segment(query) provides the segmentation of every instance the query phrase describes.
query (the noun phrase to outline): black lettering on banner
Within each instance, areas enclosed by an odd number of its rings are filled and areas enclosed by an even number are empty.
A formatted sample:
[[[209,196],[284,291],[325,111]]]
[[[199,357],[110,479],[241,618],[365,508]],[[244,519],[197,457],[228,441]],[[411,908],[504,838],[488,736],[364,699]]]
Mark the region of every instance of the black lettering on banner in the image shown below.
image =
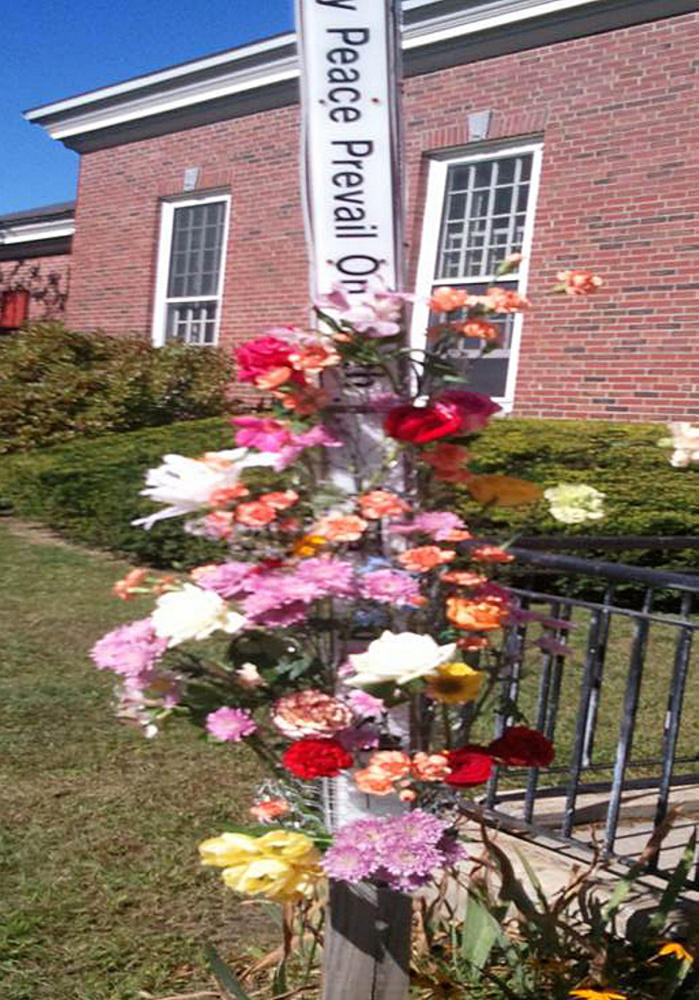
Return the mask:
[[[361,277],[370,275],[376,272],[380,268],[381,261],[369,255],[349,255],[342,258],[335,263],[338,271],[343,274],[354,277]],[[350,267],[350,262],[358,262]]]
[[[357,82],[360,76],[359,71],[353,68],[334,67],[328,70],[327,77],[329,83],[350,83]],[[331,50],[334,51],[354,51],[352,50]],[[331,55],[328,52],[328,57]]]
[[[350,123],[358,120],[361,116],[361,112],[359,108],[350,106],[344,107],[345,106],[331,109],[329,113],[329,116],[332,121],[336,123]]]
[[[316,0],[316,3],[321,6],[331,7],[343,10],[348,10],[356,12],[357,8],[354,5],[354,0]]]
[[[336,34],[340,35],[342,42],[347,46],[359,46],[367,43],[370,37],[370,30],[366,28],[350,29],[352,28],[332,28],[327,30],[327,34]]]

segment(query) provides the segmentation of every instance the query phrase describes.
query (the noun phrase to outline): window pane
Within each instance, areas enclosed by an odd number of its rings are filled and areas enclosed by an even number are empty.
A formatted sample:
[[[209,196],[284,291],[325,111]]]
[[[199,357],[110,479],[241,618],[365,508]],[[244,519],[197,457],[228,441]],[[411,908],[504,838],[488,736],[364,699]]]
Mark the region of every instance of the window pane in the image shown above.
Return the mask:
[[[172,245],[167,296],[176,297],[215,294],[219,280],[225,213],[225,203],[220,201],[202,205],[177,207],[174,211]]]
[[[171,303],[168,307],[166,325],[166,343],[180,343],[192,345],[213,344],[215,340],[215,330],[217,310],[217,302],[201,302],[191,301],[183,303]]]
[[[455,165],[448,169],[445,203],[435,277],[437,281],[485,277],[492,274],[508,254],[521,249],[531,173],[532,153],[516,156],[506,156],[469,165]]]

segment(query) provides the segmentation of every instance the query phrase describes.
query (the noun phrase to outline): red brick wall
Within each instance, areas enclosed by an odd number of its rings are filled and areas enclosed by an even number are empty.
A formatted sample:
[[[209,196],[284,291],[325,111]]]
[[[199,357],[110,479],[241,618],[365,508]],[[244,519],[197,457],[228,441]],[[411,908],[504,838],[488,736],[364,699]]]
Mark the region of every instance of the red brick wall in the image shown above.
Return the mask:
[[[525,321],[516,394],[516,413],[533,416],[663,420],[699,416],[699,322],[698,229],[699,105],[697,84],[699,15],[689,15],[412,78],[405,82],[408,192],[408,252],[411,274],[415,274],[429,151],[468,146],[467,117],[470,110],[493,109],[490,138],[517,138],[544,133],[544,160],[534,239],[530,293],[538,308]],[[149,333],[152,312],[159,197],[180,192],[185,167],[203,167],[200,189],[226,186],[233,196],[221,343],[243,339],[270,324],[304,321],[307,279],[298,191],[297,108],[286,108],[86,155],[82,162],[69,319],[74,326]],[[580,303],[545,294],[559,269],[569,267],[591,267],[604,277],[604,289]]]
[[[66,253],[15,260],[0,260],[0,294],[6,290],[20,285],[30,290],[31,295],[29,303],[29,322],[35,322],[46,320],[65,320],[65,300],[70,288],[71,268],[71,256]]]

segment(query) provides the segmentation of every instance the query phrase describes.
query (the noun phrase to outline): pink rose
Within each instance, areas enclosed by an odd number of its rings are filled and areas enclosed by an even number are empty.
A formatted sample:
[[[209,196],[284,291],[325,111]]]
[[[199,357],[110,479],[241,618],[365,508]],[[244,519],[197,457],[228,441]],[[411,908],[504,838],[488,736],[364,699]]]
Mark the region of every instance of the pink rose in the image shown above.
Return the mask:
[[[255,339],[246,343],[239,348],[236,353],[239,370],[238,377],[241,382],[255,382],[257,378],[276,369],[290,367],[288,363],[289,356],[294,350],[294,345],[275,336],[266,335]]]

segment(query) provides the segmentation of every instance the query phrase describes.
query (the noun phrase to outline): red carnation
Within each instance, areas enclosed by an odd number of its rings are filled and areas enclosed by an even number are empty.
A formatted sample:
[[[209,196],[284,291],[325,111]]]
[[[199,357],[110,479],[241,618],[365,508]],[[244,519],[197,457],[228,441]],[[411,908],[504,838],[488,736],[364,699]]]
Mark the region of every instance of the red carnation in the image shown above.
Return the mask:
[[[267,335],[255,339],[244,344],[237,350],[238,374],[239,381],[246,382],[255,382],[258,377],[276,369],[287,367],[289,355],[294,351],[294,345],[275,336]]]
[[[446,784],[463,787],[469,787],[484,783],[489,779],[494,761],[487,748],[474,745],[468,745],[455,750],[448,751],[446,755],[451,772],[446,779]]]
[[[553,743],[540,732],[521,726],[507,728],[502,736],[491,742],[486,750],[505,765],[520,766],[547,767],[553,762],[555,754]]]
[[[488,395],[462,390],[449,390],[436,397],[432,405],[446,406],[457,410],[461,423],[460,429],[461,433],[470,433],[481,431],[486,425],[490,417],[502,409]]]
[[[401,441],[422,444],[459,432],[462,427],[462,419],[457,406],[434,403],[423,407],[412,406],[408,404],[396,407],[389,412],[384,424],[385,431],[389,436]]]
[[[309,738],[299,740],[290,745],[282,756],[282,763],[291,773],[304,780],[310,780],[320,777],[337,777],[341,770],[351,767],[354,763],[352,755],[347,752],[338,740],[332,738],[328,739],[317,739]]]

